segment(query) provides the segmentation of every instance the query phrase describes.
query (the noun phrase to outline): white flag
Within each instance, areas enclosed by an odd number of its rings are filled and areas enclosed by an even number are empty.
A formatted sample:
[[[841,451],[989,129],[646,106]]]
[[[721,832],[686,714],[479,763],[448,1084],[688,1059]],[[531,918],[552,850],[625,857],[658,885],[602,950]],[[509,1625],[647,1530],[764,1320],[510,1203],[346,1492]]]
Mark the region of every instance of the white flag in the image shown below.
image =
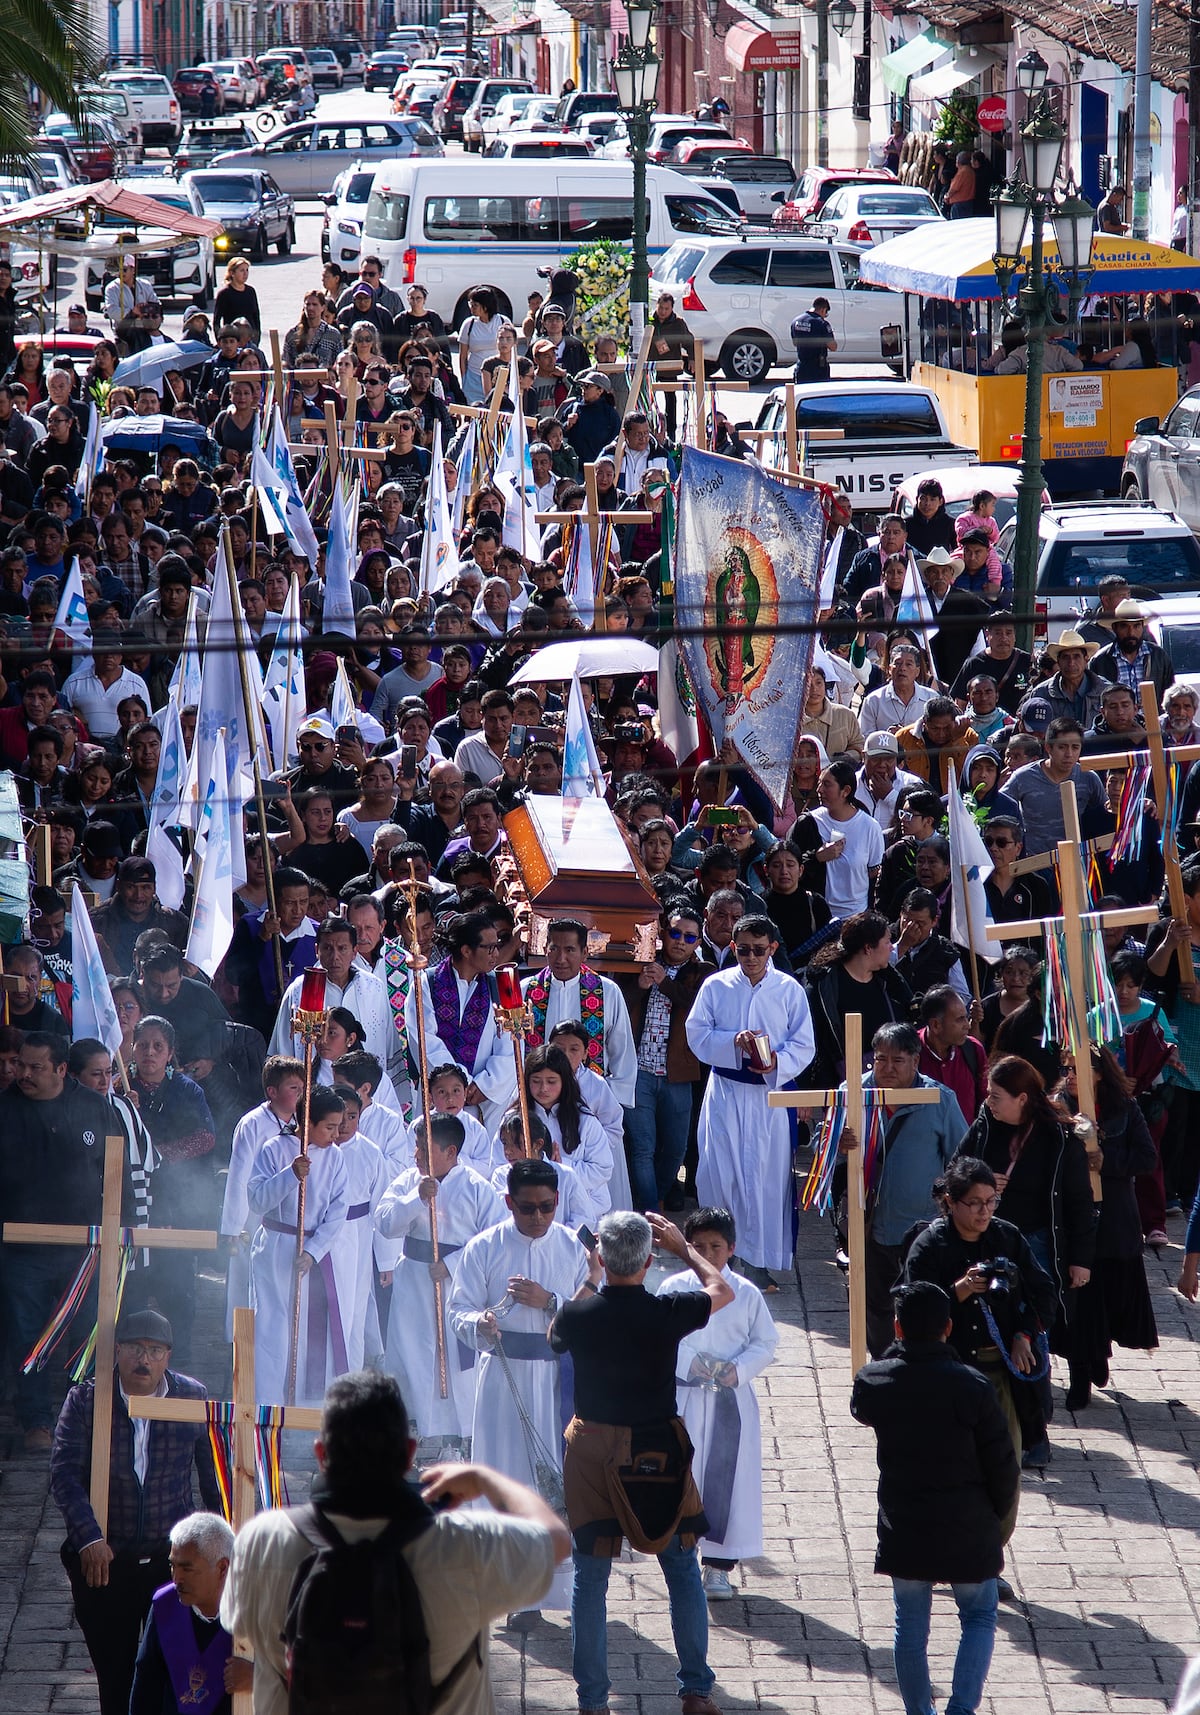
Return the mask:
[[[189,594],[183,645],[174,669],[169,688],[172,696],[177,696],[179,709],[198,708],[201,691],[201,671],[197,619],[199,590],[194,587]]]
[[[605,795],[605,783],[584,701],[578,676],[573,674],[567,707],[562,772],[562,795],[564,799]]]
[[[452,515],[446,483],[440,423],[435,422],[431,465],[426,498],[424,534],[421,553],[419,588],[421,594],[432,594],[459,575],[460,563],[455,544]]]
[[[233,838],[223,730],[213,747],[202,815],[204,846],[185,958],[213,977],[229,945],[234,929],[233,898]],[[239,841],[240,845],[241,801],[237,799]]]
[[[938,631],[924,581],[920,574],[914,554],[909,550],[906,572],[897,608],[895,624],[914,629],[926,654],[930,656],[930,646]]]
[[[288,535],[286,515],[286,500],[278,475],[267,454],[259,443],[256,433],[252,449],[251,470],[250,474],[258,497],[268,532],[271,536]]]
[[[66,577],[54,621],[54,628],[65,635],[84,652],[92,648],[92,637],[78,560],[74,560]]]
[[[99,416],[95,402],[89,404],[89,422],[81,461],[76,475],[75,488],[86,506],[89,499],[92,482],[103,461],[104,453]]]
[[[187,759],[178,705],[170,696],[162,711],[160,758],[158,772],[149,803],[146,855],[155,866],[157,897],[170,910],[178,910],[182,905],[185,889],[183,856],[179,848],[166,829],[180,825],[180,810]]]
[[[281,772],[290,767],[297,754],[296,732],[307,712],[302,653],[302,635],[298,579],[293,575],[265,676],[264,707],[270,723],[271,750],[275,769]]]
[[[462,531],[466,502],[471,492],[471,478],[474,464],[477,438],[477,419],[471,418],[460,449],[456,467],[457,477],[452,510],[452,526],[456,535]]]
[[[71,889],[72,1009],[72,1040],[100,1040],[113,1055],[121,1048],[123,1035],[107,973],[102,961],[86,903],[77,881]]]
[[[952,901],[951,910],[951,940],[992,964],[1002,956],[999,943],[987,939],[986,928],[992,922],[984,886],[994,867],[985,847],[978,827],[960,792],[955,770],[951,763],[948,784],[948,833],[950,848]]]
[[[307,558],[311,566],[315,569],[319,553],[319,545],[300,490],[287,439],[287,435],[278,404],[275,405],[269,443],[268,457],[277,475],[284,499],[283,511],[285,528],[293,549]]]
[[[353,640],[356,634],[353,600],[350,586],[356,562],[353,557],[354,528],[351,513],[357,511],[356,505],[352,508],[347,498],[345,484],[335,474],[331,512],[327,534],[324,589],[321,623],[321,633],[337,632]]]

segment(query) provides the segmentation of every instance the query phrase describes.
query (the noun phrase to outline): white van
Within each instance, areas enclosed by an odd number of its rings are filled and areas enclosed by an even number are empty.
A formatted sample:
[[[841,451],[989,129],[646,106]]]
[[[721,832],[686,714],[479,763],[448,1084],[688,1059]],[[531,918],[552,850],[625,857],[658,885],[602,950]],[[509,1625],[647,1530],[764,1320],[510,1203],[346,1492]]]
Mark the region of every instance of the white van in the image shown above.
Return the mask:
[[[466,160],[458,157],[441,160],[396,160],[380,162],[363,224],[363,252],[380,256],[388,285],[398,293],[415,280],[427,286],[430,306],[454,329],[467,317],[467,291],[484,283],[495,290],[503,315],[523,314],[528,294],[539,287],[537,267],[560,267],[567,256],[590,241],[609,238],[628,248],[632,238],[632,166],[622,162]],[[678,238],[731,235],[741,226],[727,208],[685,176],[661,167],[647,168],[648,252],[650,267]]]

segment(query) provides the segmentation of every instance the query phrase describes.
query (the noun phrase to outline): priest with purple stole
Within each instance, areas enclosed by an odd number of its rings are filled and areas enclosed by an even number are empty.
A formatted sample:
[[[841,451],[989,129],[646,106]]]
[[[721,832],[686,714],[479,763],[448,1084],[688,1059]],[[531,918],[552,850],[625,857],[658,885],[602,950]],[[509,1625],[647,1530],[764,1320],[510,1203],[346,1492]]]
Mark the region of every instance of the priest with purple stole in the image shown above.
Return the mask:
[[[516,1084],[511,1042],[496,1026],[495,1013],[498,997],[494,972],[501,952],[499,932],[487,912],[479,911],[453,918],[446,932],[450,955],[422,976],[426,1052],[429,1065],[454,1064],[462,1067],[468,1082],[467,1105],[491,1135],[514,1098]],[[410,993],[405,1008],[410,1043],[419,1040],[415,991]]]
[[[252,1689],[253,1666],[248,1660],[233,1657],[233,1640],[220,1624],[218,1608],[233,1553],[234,1533],[225,1520],[215,1513],[196,1512],[177,1522],[170,1531],[170,1565],[172,1580],[156,1592],[138,1653],[129,1708],[131,1715],[231,1715],[233,1691]]]

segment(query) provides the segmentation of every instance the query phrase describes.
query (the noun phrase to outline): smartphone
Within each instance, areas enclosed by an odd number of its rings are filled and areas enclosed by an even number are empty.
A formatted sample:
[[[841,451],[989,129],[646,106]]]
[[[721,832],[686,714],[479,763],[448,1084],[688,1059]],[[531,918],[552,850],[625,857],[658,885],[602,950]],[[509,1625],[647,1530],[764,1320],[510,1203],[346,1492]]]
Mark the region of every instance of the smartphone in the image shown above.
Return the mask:
[[[557,746],[563,729],[551,726],[538,726],[529,729],[528,740],[530,744],[535,742],[551,744]]]
[[[576,1235],[579,1240],[589,1252],[595,1252],[597,1245],[597,1240],[594,1234],[586,1224],[581,1224]]]
[[[709,826],[737,826],[739,822],[737,810],[726,808],[709,806],[707,821]]]
[[[338,727],[335,736],[335,743],[340,744],[354,744],[362,746],[362,735],[360,729],[352,725]]]
[[[262,794],[265,801],[281,799],[286,796],[288,789],[287,782],[264,779],[261,783]]]
[[[527,729],[524,725],[514,724],[511,729],[508,750],[509,757],[518,759],[522,757],[526,747]]]
[[[400,748],[398,778],[405,783],[415,783],[417,776],[417,746],[404,743]]]

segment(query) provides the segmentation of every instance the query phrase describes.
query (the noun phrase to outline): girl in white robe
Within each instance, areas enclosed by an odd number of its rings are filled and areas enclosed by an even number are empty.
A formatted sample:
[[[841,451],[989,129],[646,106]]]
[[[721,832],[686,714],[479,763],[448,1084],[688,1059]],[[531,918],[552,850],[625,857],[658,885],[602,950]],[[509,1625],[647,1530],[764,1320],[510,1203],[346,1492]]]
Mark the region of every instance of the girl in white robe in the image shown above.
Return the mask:
[[[550,1035],[550,1041],[564,1050],[575,1072],[584,1106],[599,1120],[608,1137],[612,1151],[613,1167],[609,1182],[610,1209],[620,1211],[634,1208],[624,1141],[624,1110],[606,1079],[585,1064],[588,1039],[583,1026],[575,1020],[556,1024]]]
[[[684,1235],[703,1257],[719,1269],[735,1293],[734,1302],[713,1313],[706,1327],[680,1342],[676,1366],[680,1411],[695,1448],[692,1468],[709,1522],[709,1534],[698,1545],[703,1564],[705,1589],[710,1600],[726,1599],[733,1593],[728,1576],[737,1562],[763,1553],[761,1430],[753,1379],[774,1360],[779,1335],[760,1289],[731,1269],[736,1231],[729,1211],[701,1208],[688,1217]],[[659,1295],[696,1290],[696,1276],[685,1268],[661,1283]]]
[[[317,1088],[310,1097],[306,1185],[304,1254],[300,1299],[300,1336],[297,1357],[296,1403],[321,1403],[329,1378],[343,1370],[339,1289],[351,1285],[345,1269],[339,1282],[335,1251],[344,1259],[346,1247],[339,1244],[345,1230],[348,1205],[346,1164],[335,1144],[343,1113],[343,1101],[333,1091]],[[247,1180],[247,1199],[250,1216],[258,1221],[250,1256],[250,1300],[255,1313],[256,1390],[261,1403],[287,1404],[289,1357],[292,1339],[300,1153],[298,1137],[282,1135],[261,1145]],[[324,1294],[325,1314],[319,1308]],[[314,1273],[320,1277],[314,1290]]]
[[[296,1112],[304,1093],[303,1065],[290,1057],[272,1056],[265,1063],[263,1073],[265,1101],[245,1114],[234,1129],[219,1232],[229,1240],[226,1295],[226,1340],[233,1340],[233,1309],[250,1305],[250,1246],[257,1224],[250,1215],[246,1192],[250,1172],[261,1145],[287,1133],[295,1137],[298,1127]]]
[[[437,1355],[429,1203],[420,1193],[435,1179],[441,1277],[445,1302],[464,1244],[503,1217],[505,1205],[485,1179],[458,1161],[464,1130],[452,1116],[434,1117],[431,1156],[426,1158],[423,1142],[424,1121],[416,1123],[417,1165],[398,1176],[381,1198],[375,1217],[376,1228],[386,1238],[403,1239],[403,1253],[395,1266],[384,1368],[397,1379],[417,1439],[460,1440],[469,1434],[474,1396],[473,1367],[464,1364],[457,1344],[447,1328],[447,1395],[442,1398]]]
[[[338,1088],[346,1106],[337,1142],[347,1169],[347,1215],[345,1243],[352,1252],[353,1268],[352,1301],[344,1306],[344,1324],[349,1370],[355,1371],[378,1363],[384,1352],[374,1294],[374,1216],[380,1200],[392,1179],[380,1149],[358,1129],[360,1111],[357,1094],[343,1085]]]
[[[490,1179],[493,1169],[500,1164],[500,1157],[489,1133],[466,1105],[467,1080],[462,1068],[449,1062],[429,1068],[430,1105],[434,1111],[458,1118],[464,1129],[464,1143],[459,1162],[472,1168],[482,1176]]]
[[[532,1049],[525,1058],[525,1079],[531,1114],[536,1114],[548,1128],[555,1145],[555,1155],[572,1168],[581,1194],[589,1203],[588,1225],[594,1229],[601,1216],[611,1209],[612,1145],[600,1121],[584,1107],[575,1075],[565,1051],[553,1044]]]

